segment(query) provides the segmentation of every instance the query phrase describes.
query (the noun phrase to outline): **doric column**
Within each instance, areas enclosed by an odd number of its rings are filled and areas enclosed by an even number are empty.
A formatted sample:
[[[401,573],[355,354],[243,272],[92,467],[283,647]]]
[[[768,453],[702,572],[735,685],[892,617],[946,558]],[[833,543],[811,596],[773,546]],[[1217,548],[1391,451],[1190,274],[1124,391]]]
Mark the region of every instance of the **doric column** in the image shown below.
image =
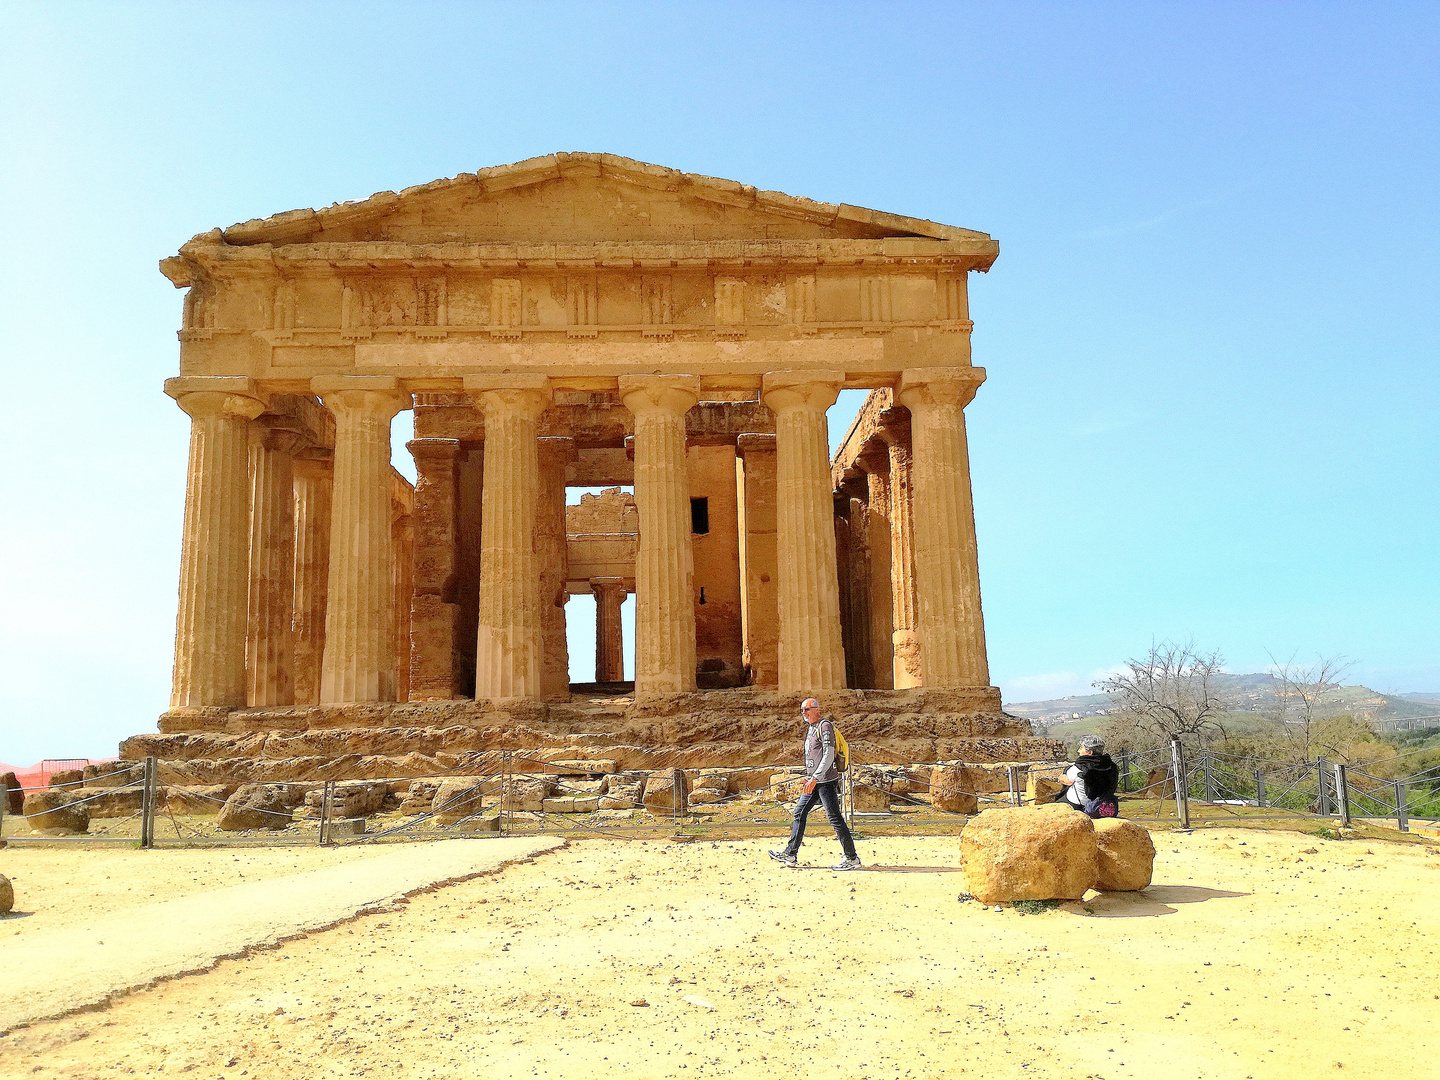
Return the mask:
[[[891,586],[891,539],[889,481],[889,454],[882,450],[864,453],[856,458],[856,467],[865,474],[867,496],[864,506],[868,568],[868,603],[872,667],[870,685],[881,690],[894,687],[893,651],[893,606]]]
[[[637,611],[636,694],[676,693],[695,690],[696,637],[693,557],[687,468],[685,415],[699,398],[699,377],[675,375],[671,376],[622,376],[618,382],[624,404],[634,415],[635,492],[640,532],[636,574]]]
[[[534,546],[540,491],[537,435],[539,418],[551,400],[548,377],[536,375],[465,376],[464,387],[484,417],[485,431],[481,525],[481,554],[477,634],[476,699],[538,698],[542,691],[542,654],[539,563]]]
[[[410,403],[397,378],[386,376],[323,376],[312,379],[311,390],[320,396],[335,419],[336,441],[334,457],[325,644],[322,665],[320,699],[323,704],[394,700],[395,680],[390,441],[391,420]]]
[[[417,438],[406,444],[415,462],[417,476],[413,525],[415,559],[411,608],[410,675],[409,700],[448,700],[458,695],[460,660],[456,646],[460,609],[454,597],[458,550],[458,480],[461,443],[454,438]]]
[[[409,667],[411,644],[411,599],[414,589],[414,488],[393,466],[391,470],[392,512],[391,522],[393,583],[392,587],[393,625],[392,649],[396,674],[395,700],[408,701],[410,688]]]
[[[539,440],[539,497],[535,544],[539,568],[540,610],[542,650],[541,695],[547,700],[569,700],[569,664],[565,611],[568,564],[565,476],[567,467],[576,457],[574,438],[548,435]]]
[[[245,706],[245,649],[248,564],[248,428],[250,423],[265,407],[249,378],[193,377],[167,380],[165,388],[192,420],[182,545],[178,612],[171,708]]]
[[[623,637],[621,610],[626,594],[624,579],[619,577],[592,577],[590,583],[596,606],[596,682],[620,682],[624,680]]]
[[[778,652],[779,628],[776,535],[776,437],[771,434],[745,433],[737,437],[737,455],[742,459],[740,503],[743,525],[742,548],[744,610],[745,659],[750,668],[752,683],[758,686],[777,686],[779,681]]]
[[[252,432],[250,452],[250,536],[248,610],[246,643],[247,701],[253,707],[294,704],[294,556],[295,540],[293,456],[306,439],[299,431],[266,426]]]
[[[331,450],[306,452],[292,461],[295,523],[293,626],[294,650],[294,702],[298,705],[318,704],[324,644],[328,586],[332,473]]]
[[[911,432],[907,422],[881,427],[878,433],[888,446],[890,504],[893,683],[895,690],[923,685],[923,670],[921,640],[917,629],[914,567]]]
[[[897,397],[911,411],[914,454],[914,537],[919,626],[924,652],[926,686],[989,686],[964,409],[986,376],[982,368],[954,368],[903,371]]]
[[[777,548],[779,579],[779,686],[781,690],[814,692],[845,687],[845,668],[841,634],[826,410],[833,404],[844,381],[842,372],[765,373],[762,385],[762,401],[776,414],[777,466]]]

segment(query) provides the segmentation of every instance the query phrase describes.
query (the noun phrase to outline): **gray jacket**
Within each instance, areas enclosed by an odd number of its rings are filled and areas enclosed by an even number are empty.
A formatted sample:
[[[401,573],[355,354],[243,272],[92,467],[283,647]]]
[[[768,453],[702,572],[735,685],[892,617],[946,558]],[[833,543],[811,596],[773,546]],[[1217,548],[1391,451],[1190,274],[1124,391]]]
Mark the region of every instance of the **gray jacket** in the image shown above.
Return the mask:
[[[829,782],[838,779],[840,774],[835,765],[836,747],[836,739],[833,724],[829,719],[823,719],[807,726],[804,751],[806,776],[820,782]]]

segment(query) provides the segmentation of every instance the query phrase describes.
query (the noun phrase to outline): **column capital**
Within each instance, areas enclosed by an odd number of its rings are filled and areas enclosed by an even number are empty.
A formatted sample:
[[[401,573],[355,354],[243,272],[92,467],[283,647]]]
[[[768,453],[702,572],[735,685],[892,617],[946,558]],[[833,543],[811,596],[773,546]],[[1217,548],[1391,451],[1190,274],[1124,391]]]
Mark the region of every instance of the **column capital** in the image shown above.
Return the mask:
[[[776,435],[772,434],[750,433],[743,433],[737,437],[736,443],[737,453],[742,459],[751,454],[774,454],[776,450]]]
[[[537,420],[553,400],[550,379],[542,374],[517,374],[481,375],[473,374],[463,376],[462,383],[465,392],[479,411],[486,415],[498,412],[517,412]]]
[[[596,576],[588,579],[592,590],[610,588],[618,588],[624,590],[626,578],[619,576]]]
[[[331,411],[348,410],[383,419],[393,418],[398,412],[410,407],[411,399],[398,378],[391,376],[362,376],[331,375],[312,378],[310,388]]]
[[[908,408],[918,405],[947,405],[963,407],[971,401],[986,376],[985,368],[969,367],[961,368],[910,369],[902,372],[896,388],[896,399]]]
[[[837,370],[803,370],[793,371],[766,372],[762,377],[761,401],[774,412],[795,408],[811,408],[823,411],[833,405],[844,382],[844,372]]]
[[[253,380],[247,377],[209,376],[191,376],[167,379],[164,385],[165,393],[175,399],[178,405],[194,419],[218,415],[226,415],[252,419],[262,414],[267,407],[268,396],[256,388]]]
[[[428,467],[444,468],[453,465],[460,452],[461,444],[458,439],[440,438],[417,438],[406,442],[406,449],[411,453],[417,464],[417,468]]]
[[[626,408],[637,415],[657,411],[683,415],[698,402],[700,390],[700,376],[680,375],[628,375],[619,377],[618,384],[622,400]]]

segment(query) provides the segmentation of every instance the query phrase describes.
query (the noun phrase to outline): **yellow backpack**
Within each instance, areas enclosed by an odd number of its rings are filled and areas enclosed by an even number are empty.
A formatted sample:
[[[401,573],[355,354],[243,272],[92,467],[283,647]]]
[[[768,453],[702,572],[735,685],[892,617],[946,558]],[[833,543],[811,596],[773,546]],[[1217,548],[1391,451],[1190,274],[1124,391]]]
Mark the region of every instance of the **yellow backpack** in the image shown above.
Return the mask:
[[[834,732],[836,743],[834,766],[842,773],[848,771],[850,760],[847,742],[836,725],[831,721],[832,728]]]

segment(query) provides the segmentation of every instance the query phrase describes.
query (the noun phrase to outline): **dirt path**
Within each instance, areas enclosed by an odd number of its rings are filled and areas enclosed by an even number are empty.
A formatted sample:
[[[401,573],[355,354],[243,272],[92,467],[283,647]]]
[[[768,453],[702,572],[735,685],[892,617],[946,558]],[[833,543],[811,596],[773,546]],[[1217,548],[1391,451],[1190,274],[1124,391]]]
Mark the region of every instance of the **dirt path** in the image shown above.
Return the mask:
[[[1429,1020],[1440,1007],[1440,917],[1431,897],[1440,862],[1435,848],[1319,840],[1293,833],[1215,832],[1158,835],[1157,884],[1144,897],[1108,897],[1032,916],[961,902],[953,838],[876,840],[860,848],[874,871],[782,870],[764,856],[764,841],[692,844],[585,841],[490,877],[421,895],[399,908],[122,999],[102,1012],[37,1025],[0,1040],[0,1075],[96,1077],[193,1072],[203,1077],[745,1077],[816,1071],[840,1077],[951,1077],[964,1074],[1068,1078],[1286,1078],[1333,1074],[1338,1068],[1401,1078],[1421,1075],[1440,1047]],[[834,841],[823,837],[805,848],[815,866],[834,861]]]

